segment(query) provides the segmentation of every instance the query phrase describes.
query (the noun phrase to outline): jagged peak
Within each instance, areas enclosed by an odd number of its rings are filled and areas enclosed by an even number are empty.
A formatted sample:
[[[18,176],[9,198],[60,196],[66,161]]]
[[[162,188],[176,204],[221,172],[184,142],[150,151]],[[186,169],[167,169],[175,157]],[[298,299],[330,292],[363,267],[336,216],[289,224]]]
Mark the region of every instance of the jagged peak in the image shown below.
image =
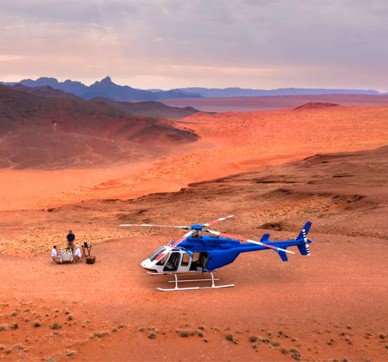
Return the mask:
[[[100,83],[113,83],[110,77],[111,76],[107,76],[101,80]]]

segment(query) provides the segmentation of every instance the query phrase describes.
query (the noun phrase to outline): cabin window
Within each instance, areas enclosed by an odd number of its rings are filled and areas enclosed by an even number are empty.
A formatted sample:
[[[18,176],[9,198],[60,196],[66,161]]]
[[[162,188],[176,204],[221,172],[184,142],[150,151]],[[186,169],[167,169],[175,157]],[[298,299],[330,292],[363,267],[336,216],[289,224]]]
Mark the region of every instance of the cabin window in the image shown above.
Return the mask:
[[[200,253],[198,252],[194,252],[193,255],[193,262],[197,262],[200,256]]]
[[[190,256],[188,255],[190,254],[184,253],[182,257],[181,267],[182,266],[188,266],[190,261]]]
[[[178,268],[181,256],[179,252],[172,252],[164,268],[165,271],[176,271]]]

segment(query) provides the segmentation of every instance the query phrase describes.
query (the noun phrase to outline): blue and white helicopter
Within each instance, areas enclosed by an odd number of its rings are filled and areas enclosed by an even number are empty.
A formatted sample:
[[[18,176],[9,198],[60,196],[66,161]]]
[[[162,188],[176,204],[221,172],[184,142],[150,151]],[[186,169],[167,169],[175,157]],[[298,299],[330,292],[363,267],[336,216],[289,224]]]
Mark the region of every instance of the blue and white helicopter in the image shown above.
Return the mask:
[[[162,291],[190,290],[199,289],[233,287],[235,284],[219,285],[215,285],[215,279],[212,271],[227,265],[233,263],[240,253],[247,252],[271,249],[277,252],[283,261],[288,261],[287,253],[296,254],[292,251],[286,249],[291,246],[296,246],[302,255],[310,255],[309,243],[313,242],[306,237],[313,223],[307,222],[296,238],[291,240],[278,241],[274,242],[269,240],[269,234],[264,234],[259,241],[254,240],[239,236],[223,233],[209,229],[207,228],[218,222],[225,220],[234,216],[233,214],[225,217],[219,218],[204,224],[194,224],[190,226],[174,226],[151,224],[121,224],[120,227],[149,227],[174,228],[190,230],[179,239],[159,248],[151,254],[151,256],[142,262],[141,266],[151,274],[172,274],[175,278],[175,287],[171,288],[157,288]],[[208,272],[212,279],[198,279],[178,280],[177,274],[186,273],[202,273]],[[198,282],[201,281],[211,281],[211,286],[199,287],[180,287],[177,282]]]

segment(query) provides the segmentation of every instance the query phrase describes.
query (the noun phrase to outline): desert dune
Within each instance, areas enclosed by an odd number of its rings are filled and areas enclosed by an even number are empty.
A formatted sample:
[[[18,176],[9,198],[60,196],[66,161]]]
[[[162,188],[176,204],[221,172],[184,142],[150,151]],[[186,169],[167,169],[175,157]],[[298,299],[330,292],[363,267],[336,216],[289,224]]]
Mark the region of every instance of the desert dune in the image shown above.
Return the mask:
[[[99,167],[98,162],[87,168],[69,166],[61,169],[0,169],[0,220],[2,231],[0,247],[0,359],[59,361],[71,359],[83,361],[170,360],[186,361],[201,360],[219,361],[362,360],[382,361],[387,359],[388,316],[385,304],[388,294],[386,254],[387,250],[388,172],[388,105],[341,105],[330,107],[318,105],[295,109],[224,113],[211,115],[200,113],[174,121],[173,127],[198,135],[198,141],[169,146],[169,152],[135,162],[114,159],[109,166]],[[314,223],[310,233],[312,257],[293,255],[287,263],[282,262],[277,254],[270,250],[242,255],[233,264],[217,271],[217,275],[224,283],[235,283],[235,288],[167,293],[157,292],[156,287],[167,284],[168,276],[148,276],[139,265],[155,248],[181,236],[180,230],[130,229],[119,228],[118,224],[130,222],[181,225],[204,222],[233,213],[236,217],[216,225],[218,230],[256,238],[269,231],[274,240],[295,237],[306,220]],[[95,264],[55,265],[50,258],[51,245],[65,246],[64,237],[69,229],[75,231],[77,243],[90,242],[97,259]]]

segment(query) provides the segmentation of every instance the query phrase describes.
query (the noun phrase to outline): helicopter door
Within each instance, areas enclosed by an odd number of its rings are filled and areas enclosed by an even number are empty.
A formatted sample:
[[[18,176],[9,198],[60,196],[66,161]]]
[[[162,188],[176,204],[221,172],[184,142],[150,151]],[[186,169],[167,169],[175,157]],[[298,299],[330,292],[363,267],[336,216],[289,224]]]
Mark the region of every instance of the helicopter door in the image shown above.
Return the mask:
[[[205,269],[207,264],[208,258],[208,253],[204,252],[195,252],[193,256],[193,258],[190,269],[192,271],[201,271]]]
[[[166,263],[164,268],[163,271],[170,272],[176,272],[180,264],[181,256],[180,252],[172,252],[167,262]]]
[[[179,268],[179,272],[189,272],[191,264],[191,260],[192,260],[191,256],[186,252],[184,252],[182,251],[180,267]]]

